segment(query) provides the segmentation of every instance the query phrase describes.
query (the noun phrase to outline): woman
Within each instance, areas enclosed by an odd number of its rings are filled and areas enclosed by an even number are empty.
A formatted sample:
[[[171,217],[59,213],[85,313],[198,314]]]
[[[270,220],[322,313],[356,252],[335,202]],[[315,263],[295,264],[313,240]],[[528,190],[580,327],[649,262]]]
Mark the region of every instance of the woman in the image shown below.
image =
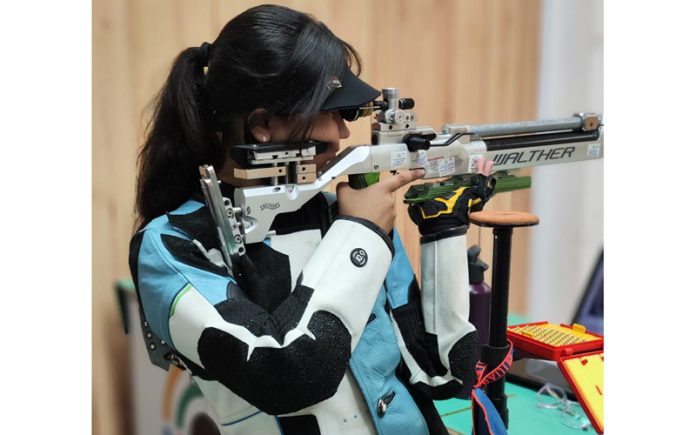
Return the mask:
[[[408,210],[422,233],[424,291],[419,288],[394,226],[394,191],[425,174],[421,169],[400,173],[359,191],[341,183],[337,190],[339,216],[332,220],[328,208],[335,198],[320,193],[296,212],[278,215],[271,228],[276,232],[262,243],[248,244],[236,280],[212,255],[219,250],[216,231],[199,190],[198,165],[211,164],[218,170],[224,197],[233,198],[233,188],[253,185],[251,181],[236,178],[230,150],[237,144],[298,142],[312,139],[329,144],[313,161],[319,171],[338,151],[339,141],[350,136],[343,116],[353,118],[354,111],[380,95],[351,71],[352,65],[360,72],[360,62],[353,48],[312,17],[285,7],[264,5],[250,9],[228,22],[214,43],[184,50],[177,58],[156,103],[150,131],[140,157],[137,203],[139,229],[131,243],[130,265],[148,327],[167,344],[190,373],[214,409],[225,433],[292,434],[412,434],[447,433],[431,401],[451,397],[472,380],[478,345],[476,332],[469,322],[465,239],[468,210],[475,202],[480,209],[487,197],[481,189],[461,189],[448,196],[454,207],[429,215],[438,205]],[[491,164],[481,170],[490,174]]]

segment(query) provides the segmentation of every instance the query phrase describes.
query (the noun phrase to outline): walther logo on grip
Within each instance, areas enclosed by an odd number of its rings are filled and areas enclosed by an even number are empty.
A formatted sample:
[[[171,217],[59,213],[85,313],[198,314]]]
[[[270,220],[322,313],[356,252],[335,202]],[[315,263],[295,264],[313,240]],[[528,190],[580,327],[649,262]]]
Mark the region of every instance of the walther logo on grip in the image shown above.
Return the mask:
[[[493,159],[495,165],[501,165],[516,164],[570,158],[576,149],[575,145],[574,146],[562,147],[545,150],[519,151],[507,153],[496,154]]]
[[[260,205],[260,210],[262,211],[266,209],[275,210],[275,209],[279,208],[280,204],[278,203],[265,203]]]

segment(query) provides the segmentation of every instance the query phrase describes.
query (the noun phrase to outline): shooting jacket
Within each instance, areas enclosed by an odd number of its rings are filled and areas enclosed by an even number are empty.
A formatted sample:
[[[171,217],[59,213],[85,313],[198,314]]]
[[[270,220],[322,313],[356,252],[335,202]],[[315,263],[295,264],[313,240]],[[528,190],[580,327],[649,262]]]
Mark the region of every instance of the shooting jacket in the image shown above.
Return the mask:
[[[277,232],[262,243],[247,245],[239,279],[232,278],[221,261],[216,230],[202,196],[191,199],[176,210],[152,220],[131,242],[130,266],[149,327],[175,351],[214,410],[221,430],[226,434],[360,434],[409,435],[447,433],[431,399],[449,399],[473,381],[478,349],[477,333],[468,320],[468,277],[465,234],[460,234],[421,244],[423,289],[419,287],[396,230],[391,238],[369,221],[342,216],[331,219],[330,210],[335,197],[320,193],[296,212],[278,215],[271,228]],[[223,196],[233,197],[230,186],[223,185]]]

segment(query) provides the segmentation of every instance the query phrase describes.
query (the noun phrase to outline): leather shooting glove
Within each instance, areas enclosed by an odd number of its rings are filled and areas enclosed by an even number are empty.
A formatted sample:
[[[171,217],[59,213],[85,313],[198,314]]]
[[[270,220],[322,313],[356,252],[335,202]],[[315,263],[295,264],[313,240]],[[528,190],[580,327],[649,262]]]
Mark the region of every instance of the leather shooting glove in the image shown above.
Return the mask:
[[[457,188],[431,199],[422,202],[411,204],[408,208],[408,212],[411,219],[418,227],[422,236],[431,235],[456,228],[469,227],[469,212],[482,210],[484,205],[494,194],[496,179],[491,176],[485,176],[481,174],[477,174],[471,177],[470,186]]]

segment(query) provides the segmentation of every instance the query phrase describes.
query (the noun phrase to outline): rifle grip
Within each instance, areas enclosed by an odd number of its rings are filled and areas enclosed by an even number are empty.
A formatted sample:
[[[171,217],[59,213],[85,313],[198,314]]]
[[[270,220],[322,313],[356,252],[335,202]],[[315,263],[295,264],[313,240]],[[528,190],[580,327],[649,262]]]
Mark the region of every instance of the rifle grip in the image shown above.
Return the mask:
[[[362,189],[367,187],[379,181],[379,172],[374,173],[360,174],[352,174],[348,176],[349,186],[354,189]]]

